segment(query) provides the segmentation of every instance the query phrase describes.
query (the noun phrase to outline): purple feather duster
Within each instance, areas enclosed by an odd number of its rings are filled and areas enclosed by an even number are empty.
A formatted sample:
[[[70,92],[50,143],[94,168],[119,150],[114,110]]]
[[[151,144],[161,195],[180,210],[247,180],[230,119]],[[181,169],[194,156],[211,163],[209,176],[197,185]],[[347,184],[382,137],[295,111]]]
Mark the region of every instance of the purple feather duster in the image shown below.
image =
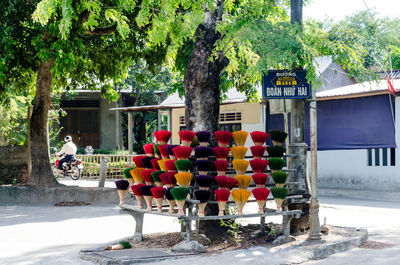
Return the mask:
[[[196,158],[205,158],[210,156],[213,155],[213,151],[212,148],[204,146],[198,146],[194,148]]]
[[[115,181],[115,183],[117,190],[127,190],[129,186],[129,182],[126,180],[119,180]]]
[[[210,140],[211,132],[207,131],[198,131],[197,133],[196,131],[196,136],[199,142],[208,142]]]

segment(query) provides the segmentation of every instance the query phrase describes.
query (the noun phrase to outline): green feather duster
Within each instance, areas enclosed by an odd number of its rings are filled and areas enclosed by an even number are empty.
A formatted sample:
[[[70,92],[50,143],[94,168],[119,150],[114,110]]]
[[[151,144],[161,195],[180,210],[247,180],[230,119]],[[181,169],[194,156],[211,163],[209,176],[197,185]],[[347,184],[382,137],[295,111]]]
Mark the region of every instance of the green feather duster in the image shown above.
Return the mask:
[[[131,167],[127,168],[123,170],[123,174],[126,179],[131,179],[133,178],[131,174],[130,175],[130,170],[134,169],[136,167]]]
[[[158,144],[154,144],[153,146],[154,154],[160,156],[161,156],[160,152],[158,148],[159,145]]]
[[[160,178],[158,177],[162,174],[166,172],[164,171],[155,171],[151,173],[151,175],[154,181],[157,182],[162,182]]]
[[[269,166],[271,170],[280,170],[284,167],[286,163],[284,159],[278,158],[272,158],[268,159],[268,166]]]
[[[278,130],[270,130],[269,133],[271,137],[272,140],[277,142],[282,143],[286,140],[288,134],[286,132]]]
[[[178,171],[190,171],[192,168],[192,161],[186,159],[182,159],[180,160],[176,160],[174,163]]]
[[[288,189],[287,189],[283,187],[273,187],[270,189],[272,194],[275,199],[285,199],[287,197],[288,193]]]
[[[282,157],[285,152],[286,152],[286,148],[285,148],[281,146],[276,146],[270,145],[272,146],[267,146],[267,151],[270,157]]]
[[[286,182],[286,178],[287,180],[288,175],[287,173],[280,171],[276,171],[278,172],[272,172],[271,176],[272,176],[273,179],[276,184],[285,184]]]
[[[171,189],[170,192],[173,198],[178,201],[186,200],[187,196],[189,193],[189,189],[185,187],[178,187]]]
[[[122,245],[123,249],[125,249],[132,248],[132,247],[130,243],[126,241],[122,241],[118,243],[118,244]]]

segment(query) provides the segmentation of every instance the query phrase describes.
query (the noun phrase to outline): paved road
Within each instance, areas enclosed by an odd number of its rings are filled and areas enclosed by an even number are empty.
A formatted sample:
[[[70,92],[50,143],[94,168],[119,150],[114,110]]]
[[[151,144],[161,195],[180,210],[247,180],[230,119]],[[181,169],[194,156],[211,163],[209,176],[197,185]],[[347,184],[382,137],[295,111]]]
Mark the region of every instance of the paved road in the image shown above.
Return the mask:
[[[118,208],[114,205],[104,205],[100,206],[64,207],[0,206],[0,264],[72,264],[76,265],[91,264],[81,260],[77,256],[80,249],[126,237],[133,233],[132,217],[120,214]],[[329,224],[367,228],[371,234],[369,239],[394,245],[390,248],[378,249],[357,249],[334,255],[325,260],[308,262],[302,264],[341,264],[400,264],[400,210],[399,203],[395,202],[337,197],[321,197],[322,207],[320,217],[327,216]],[[170,217],[146,216],[144,233],[168,231],[178,231],[180,225]],[[244,251],[221,257],[220,265],[234,262],[239,258],[251,254],[252,258],[247,260],[253,264],[265,264],[265,260],[260,250],[249,252]],[[175,261],[174,265],[186,264],[181,261]],[[217,260],[213,258],[209,262]]]

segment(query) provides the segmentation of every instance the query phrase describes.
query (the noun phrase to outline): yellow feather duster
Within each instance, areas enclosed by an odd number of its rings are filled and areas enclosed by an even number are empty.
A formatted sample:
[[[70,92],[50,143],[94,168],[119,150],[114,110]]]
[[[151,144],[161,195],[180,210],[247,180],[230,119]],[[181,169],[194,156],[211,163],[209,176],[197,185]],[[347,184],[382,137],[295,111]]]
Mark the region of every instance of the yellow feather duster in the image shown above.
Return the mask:
[[[233,133],[233,137],[237,146],[244,146],[247,138],[248,136],[248,132],[244,131],[236,131],[234,132]]]
[[[247,152],[248,148],[243,146],[235,146],[231,147],[231,152],[234,159],[244,159]]]
[[[245,174],[246,171],[249,165],[249,161],[241,159],[236,159],[232,161],[232,164],[237,174],[237,175],[241,175]]]
[[[241,189],[247,189],[247,188],[250,184],[252,180],[252,178],[250,176],[246,175],[236,175],[235,178],[236,179],[238,183],[238,187]]]
[[[135,168],[131,170],[130,169],[130,173],[136,184],[143,184],[144,182],[142,177],[141,174],[142,171],[146,170],[146,168]]]
[[[165,165],[165,162],[171,160],[169,159],[162,159],[157,161],[159,165],[161,170],[163,171],[167,171],[167,169]]]
[[[232,196],[238,208],[238,214],[241,215],[243,214],[243,208],[251,194],[251,192],[246,189],[237,189],[231,191]]]
[[[189,187],[191,181],[193,177],[193,174],[188,172],[183,172],[175,174],[175,178],[177,182],[180,187]]]

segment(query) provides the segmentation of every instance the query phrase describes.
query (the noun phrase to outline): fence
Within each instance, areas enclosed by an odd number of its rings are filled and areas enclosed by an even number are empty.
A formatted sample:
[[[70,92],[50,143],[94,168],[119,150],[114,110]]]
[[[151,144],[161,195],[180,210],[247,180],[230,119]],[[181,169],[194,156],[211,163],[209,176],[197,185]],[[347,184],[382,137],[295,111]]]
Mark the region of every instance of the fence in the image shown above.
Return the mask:
[[[82,160],[82,164],[84,168],[83,173],[83,177],[92,178],[98,178],[100,174],[100,167],[102,158],[107,158],[107,178],[123,178],[123,169],[129,166],[129,163],[135,155],[76,155],[76,158]]]

